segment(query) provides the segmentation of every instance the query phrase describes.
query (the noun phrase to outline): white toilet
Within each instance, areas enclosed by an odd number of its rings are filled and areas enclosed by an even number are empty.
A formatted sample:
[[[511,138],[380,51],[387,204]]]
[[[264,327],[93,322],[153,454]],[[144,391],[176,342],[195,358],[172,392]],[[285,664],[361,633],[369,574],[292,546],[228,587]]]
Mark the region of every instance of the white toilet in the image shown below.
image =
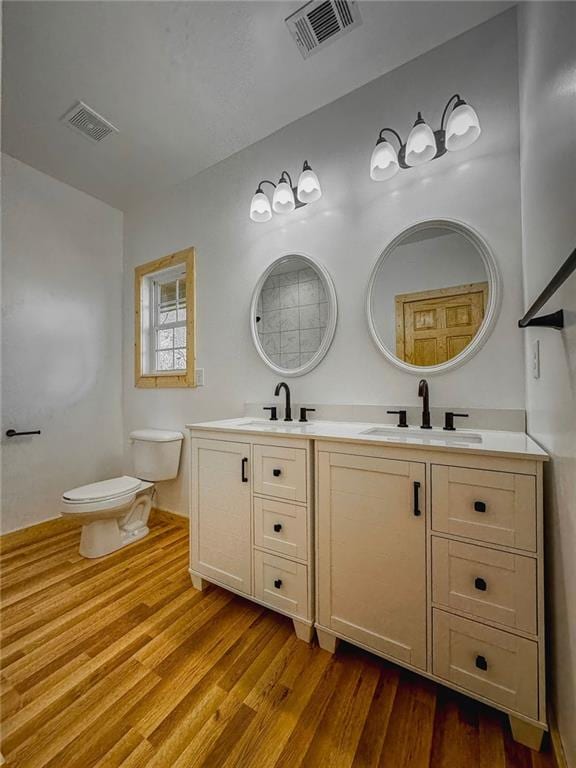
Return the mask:
[[[87,558],[97,558],[111,553],[146,536],[150,532],[147,524],[152,502],[153,482],[171,479],[177,477],[183,436],[181,432],[154,429],[135,430],[130,435],[135,477],[127,476],[117,477],[76,488],[64,493],[62,499],[64,505],[62,516],[77,521],[82,527],[80,546],[80,554]]]

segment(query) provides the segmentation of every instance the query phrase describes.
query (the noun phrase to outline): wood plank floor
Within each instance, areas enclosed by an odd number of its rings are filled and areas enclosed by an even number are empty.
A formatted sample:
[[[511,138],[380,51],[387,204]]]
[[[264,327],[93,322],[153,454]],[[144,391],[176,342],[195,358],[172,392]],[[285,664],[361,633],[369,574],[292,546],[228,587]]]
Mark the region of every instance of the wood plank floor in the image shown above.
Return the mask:
[[[169,516],[153,513],[154,521],[148,538],[101,560],[85,560],[78,555],[79,529],[53,527],[40,538],[27,535],[6,538],[2,553],[2,751],[10,768],[217,768],[221,766],[255,768],[356,768],[374,766],[395,768],[553,768],[551,754],[536,754],[512,741],[504,716],[344,643],[335,656],[296,640],[289,620],[217,588],[200,593],[192,588],[187,571],[187,529]]]

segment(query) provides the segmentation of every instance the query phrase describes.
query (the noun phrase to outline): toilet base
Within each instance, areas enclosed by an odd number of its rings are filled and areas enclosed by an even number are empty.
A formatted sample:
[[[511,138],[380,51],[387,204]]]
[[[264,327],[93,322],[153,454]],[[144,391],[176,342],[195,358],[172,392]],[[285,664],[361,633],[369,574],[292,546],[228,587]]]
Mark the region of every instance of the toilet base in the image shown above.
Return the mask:
[[[149,493],[143,493],[138,496],[127,514],[120,518],[113,517],[96,520],[86,523],[82,527],[79,552],[81,556],[90,559],[106,556],[145,537],[150,532],[147,524],[151,506],[151,498]]]
[[[149,532],[148,526],[144,525],[134,530],[126,530],[121,527],[116,519],[107,519],[86,524],[82,528],[79,551],[81,556],[89,559],[102,557],[144,538]]]

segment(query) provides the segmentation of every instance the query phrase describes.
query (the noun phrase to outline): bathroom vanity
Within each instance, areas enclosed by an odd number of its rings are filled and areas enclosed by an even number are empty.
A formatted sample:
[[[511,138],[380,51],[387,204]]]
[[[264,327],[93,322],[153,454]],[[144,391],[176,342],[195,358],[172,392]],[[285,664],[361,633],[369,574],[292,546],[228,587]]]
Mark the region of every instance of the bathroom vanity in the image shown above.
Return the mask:
[[[191,577],[198,589],[210,581],[292,617],[298,636],[308,641],[315,627],[321,647],[333,652],[341,638],[508,713],[515,739],[537,749],[546,724],[544,629],[542,466],[547,457],[535,442],[522,433],[474,430],[449,432],[342,422],[276,422],[247,418],[190,425],[192,452],[191,497]]]

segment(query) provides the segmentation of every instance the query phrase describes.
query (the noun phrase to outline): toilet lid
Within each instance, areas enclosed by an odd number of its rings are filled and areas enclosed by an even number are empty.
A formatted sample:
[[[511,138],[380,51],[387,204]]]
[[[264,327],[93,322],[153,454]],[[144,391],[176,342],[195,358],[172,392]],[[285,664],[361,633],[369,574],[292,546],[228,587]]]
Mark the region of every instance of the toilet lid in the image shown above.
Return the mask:
[[[65,492],[62,497],[69,501],[78,502],[99,501],[109,499],[136,491],[140,487],[141,483],[139,479],[128,476],[123,476],[79,487]]]

